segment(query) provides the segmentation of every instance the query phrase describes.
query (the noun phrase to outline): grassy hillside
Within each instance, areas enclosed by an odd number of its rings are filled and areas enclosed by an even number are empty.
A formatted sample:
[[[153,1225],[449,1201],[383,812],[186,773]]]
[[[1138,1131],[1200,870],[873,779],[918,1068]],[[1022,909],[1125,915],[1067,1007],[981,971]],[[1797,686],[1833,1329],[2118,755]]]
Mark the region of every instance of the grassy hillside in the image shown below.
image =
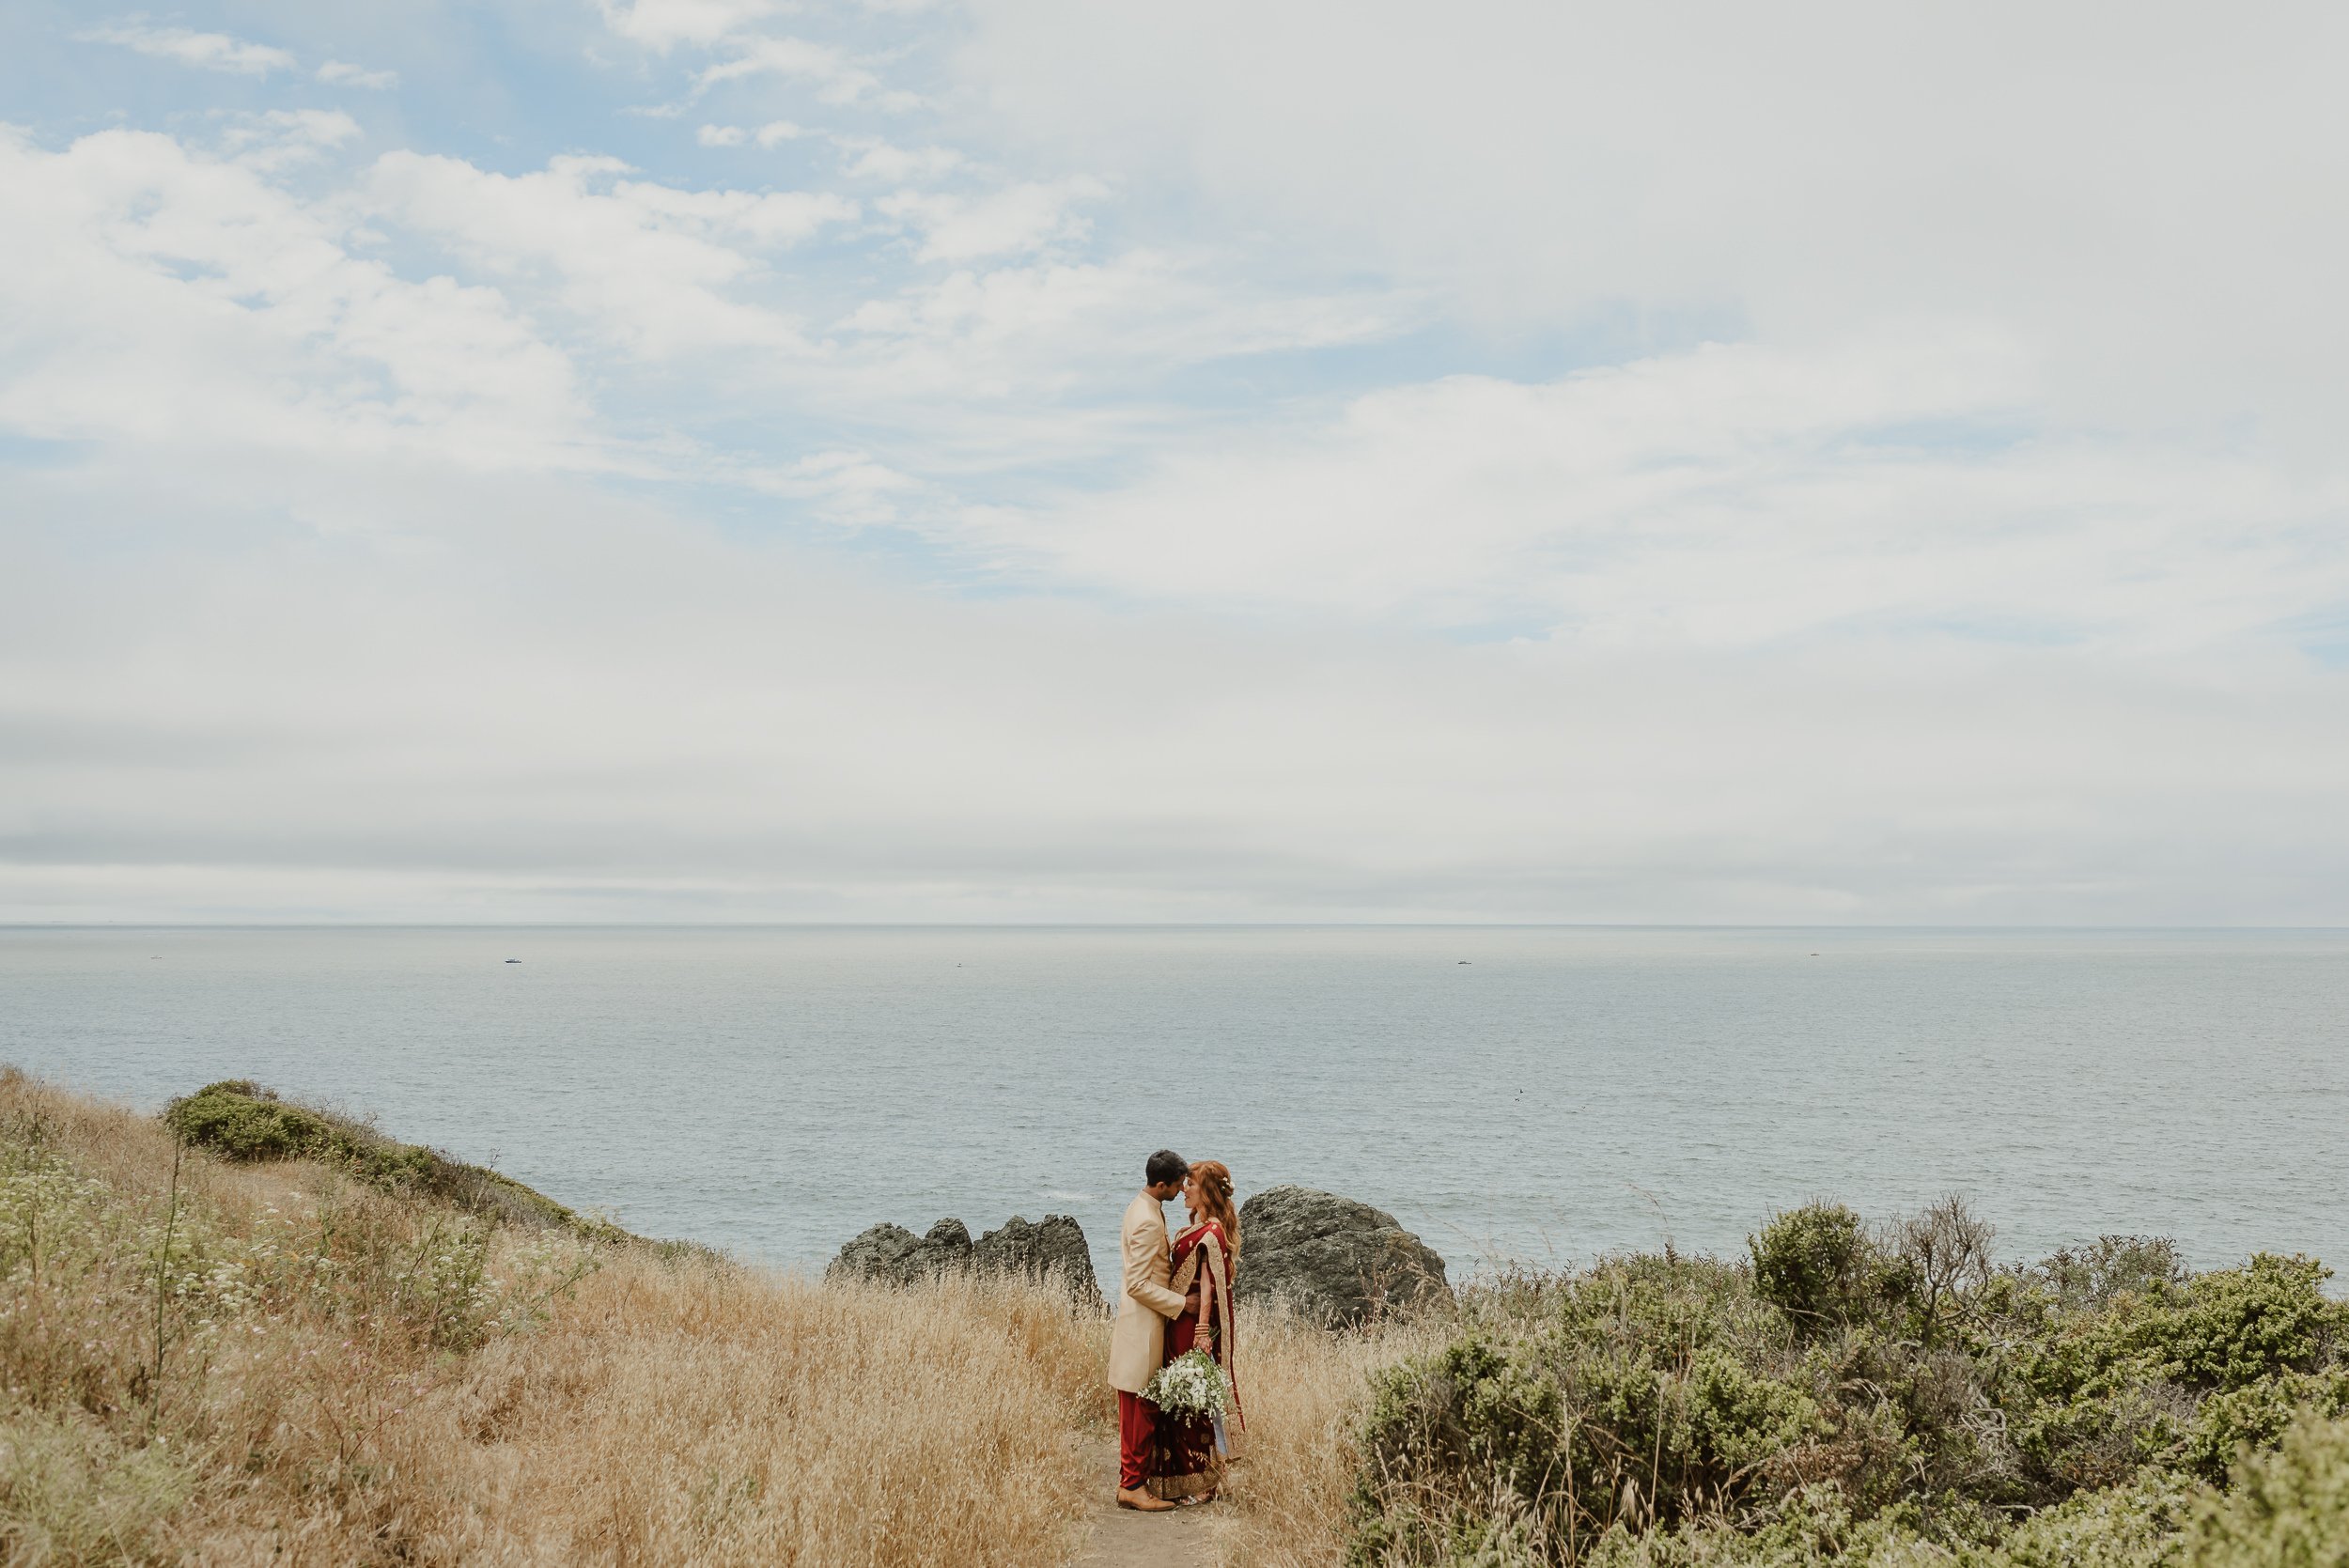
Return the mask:
[[[95,1562],[1033,1564],[1058,1557],[1076,1515],[1081,1466],[1073,1437],[1100,1416],[1104,1330],[1043,1288],[943,1284],[923,1293],[819,1285],[622,1243],[592,1222],[518,1223],[506,1207],[303,1144],[301,1157],[239,1164],[199,1149],[181,1153],[164,1124],[0,1073],[0,1560],[19,1564]]]
[[[16,1563],[1046,1565],[1068,1560],[1107,1436],[1106,1327],[1048,1287],[958,1279],[899,1289],[779,1277],[640,1239],[488,1172],[243,1084],[213,1085],[148,1118],[0,1071],[0,1560]],[[1779,1217],[1739,1259],[1626,1256],[1580,1272],[1486,1279],[1409,1319],[1335,1335],[1267,1312],[1240,1326],[1245,1458],[1211,1517],[1226,1568],[2349,1568],[2349,1316],[2312,1261],[2270,1257],[2195,1275],[2163,1243],[2117,1237],[2026,1266],[1994,1265],[1988,1231],[1953,1204],[1882,1227],[1827,1204]]]

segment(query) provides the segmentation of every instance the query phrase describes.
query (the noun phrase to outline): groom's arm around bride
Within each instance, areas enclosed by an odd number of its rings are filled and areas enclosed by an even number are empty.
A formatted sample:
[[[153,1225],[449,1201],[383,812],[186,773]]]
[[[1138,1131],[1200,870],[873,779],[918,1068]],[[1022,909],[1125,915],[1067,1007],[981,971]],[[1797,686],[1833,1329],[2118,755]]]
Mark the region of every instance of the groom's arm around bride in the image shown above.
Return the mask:
[[[1127,1208],[1121,1226],[1121,1290],[1109,1358],[1110,1382],[1118,1394],[1120,1423],[1120,1468],[1117,1500],[1121,1506],[1157,1512],[1173,1506],[1144,1490],[1156,1411],[1139,1396],[1162,1361],[1166,1324],[1184,1311],[1184,1297],[1170,1288],[1170,1245],[1161,1204],[1179,1193],[1188,1167],[1178,1155],[1161,1149],[1145,1163],[1145,1186]]]

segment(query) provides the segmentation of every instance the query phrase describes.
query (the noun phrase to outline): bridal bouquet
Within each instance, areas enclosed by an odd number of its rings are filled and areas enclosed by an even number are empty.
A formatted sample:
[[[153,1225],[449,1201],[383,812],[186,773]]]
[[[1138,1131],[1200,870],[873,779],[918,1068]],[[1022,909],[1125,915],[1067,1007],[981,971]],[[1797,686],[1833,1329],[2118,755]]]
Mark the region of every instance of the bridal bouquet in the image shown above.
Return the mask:
[[[1159,1369],[1140,1396],[1169,1416],[1188,1420],[1200,1419],[1221,1420],[1228,1404],[1228,1389],[1224,1374],[1208,1351],[1194,1348]]]

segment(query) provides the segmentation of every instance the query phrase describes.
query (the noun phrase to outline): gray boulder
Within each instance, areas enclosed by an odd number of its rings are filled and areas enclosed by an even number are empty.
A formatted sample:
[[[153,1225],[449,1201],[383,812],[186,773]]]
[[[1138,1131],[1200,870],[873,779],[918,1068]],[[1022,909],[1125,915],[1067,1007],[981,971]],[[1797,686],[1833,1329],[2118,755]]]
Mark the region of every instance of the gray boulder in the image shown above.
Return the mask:
[[[904,1285],[951,1273],[1010,1274],[1036,1280],[1061,1278],[1078,1301],[1097,1307],[1101,1299],[1085,1238],[1079,1223],[1067,1215],[1049,1215],[1036,1224],[1016,1216],[974,1243],[959,1219],[941,1219],[922,1237],[892,1222],[873,1226],[846,1244],[826,1270],[826,1278],[850,1277]]]
[[[972,1248],[972,1265],[983,1273],[1014,1274],[1039,1281],[1060,1279],[1078,1301],[1097,1308],[1102,1301],[1085,1236],[1073,1217],[1048,1214],[1041,1222],[1034,1223],[1015,1215],[1000,1229],[987,1233]]]
[[[959,1219],[941,1219],[925,1236],[917,1237],[905,1228],[890,1223],[877,1224],[846,1244],[826,1270],[826,1277],[856,1277],[901,1285],[970,1267],[973,1243]]]
[[[1330,1324],[1355,1325],[1448,1290],[1443,1260],[1415,1234],[1402,1229],[1392,1216],[1365,1203],[1320,1190],[1283,1185],[1253,1194],[1239,1209],[1241,1257],[1235,1287],[1241,1304],[1283,1299],[1307,1316]]]

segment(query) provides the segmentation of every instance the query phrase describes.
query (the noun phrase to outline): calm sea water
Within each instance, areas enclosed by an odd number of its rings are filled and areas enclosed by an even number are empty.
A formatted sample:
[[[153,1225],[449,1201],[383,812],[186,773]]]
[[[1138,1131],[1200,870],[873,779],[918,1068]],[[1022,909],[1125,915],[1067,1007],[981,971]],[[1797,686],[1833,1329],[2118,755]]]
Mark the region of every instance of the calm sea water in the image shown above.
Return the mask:
[[[1283,1181],[1329,1188],[1389,1207],[1460,1266],[1501,1256],[1563,1264],[1623,1247],[1730,1250],[1774,1209],[1824,1194],[1882,1215],[1958,1191],[1999,1227],[2001,1251],[2021,1257],[2108,1232],[2168,1234],[2206,1266],[2266,1248],[2349,1258],[2349,934],[1452,928],[35,929],[0,930],[0,1061],[148,1108],[212,1079],[240,1076],[377,1117],[385,1130],[478,1160],[646,1233],[694,1238],[782,1265],[819,1265],[847,1236],[881,1219],[922,1230],[943,1214],[987,1229],[1013,1213],[1077,1215],[1111,1280],[1113,1221],[1156,1146],[1227,1160],[1243,1193]]]

